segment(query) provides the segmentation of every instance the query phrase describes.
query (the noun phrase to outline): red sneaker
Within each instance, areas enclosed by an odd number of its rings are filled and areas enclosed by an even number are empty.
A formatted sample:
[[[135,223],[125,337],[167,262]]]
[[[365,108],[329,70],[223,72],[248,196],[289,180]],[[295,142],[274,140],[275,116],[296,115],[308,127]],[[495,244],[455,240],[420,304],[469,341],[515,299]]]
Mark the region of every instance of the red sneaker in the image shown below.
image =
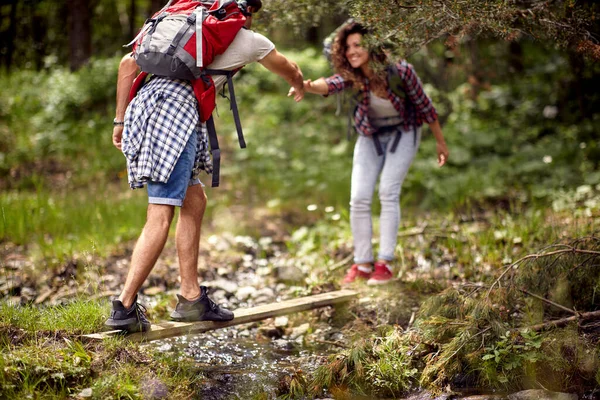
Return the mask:
[[[376,285],[385,284],[391,281],[393,277],[392,271],[390,266],[386,263],[376,262],[374,266],[374,271],[370,278],[367,282],[368,285]]]
[[[357,264],[353,264],[347,273],[342,282],[342,284],[348,284],[352,283],[357,279],[370,279],[372,271],[370,267],[360,266]]]

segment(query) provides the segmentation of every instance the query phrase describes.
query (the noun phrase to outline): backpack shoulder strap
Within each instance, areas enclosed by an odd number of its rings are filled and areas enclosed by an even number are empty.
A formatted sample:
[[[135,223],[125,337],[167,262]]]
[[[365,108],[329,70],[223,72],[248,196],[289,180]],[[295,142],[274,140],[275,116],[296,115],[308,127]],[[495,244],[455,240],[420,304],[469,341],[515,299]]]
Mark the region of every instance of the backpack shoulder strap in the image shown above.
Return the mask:
[[[404,86],[404,82],[401,76],[400,77],[400,72],[396,63],[391,63],[387,68],[387,76],[388,84],[392,92],[399,97],[406,100],[406,91]]]

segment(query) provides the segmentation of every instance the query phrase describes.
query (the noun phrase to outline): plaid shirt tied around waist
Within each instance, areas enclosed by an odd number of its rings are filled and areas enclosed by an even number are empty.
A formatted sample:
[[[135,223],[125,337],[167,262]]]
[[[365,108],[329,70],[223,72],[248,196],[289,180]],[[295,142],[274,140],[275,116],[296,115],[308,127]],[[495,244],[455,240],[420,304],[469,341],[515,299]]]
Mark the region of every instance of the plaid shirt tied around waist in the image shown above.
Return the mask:
[[[206,125],[200,122],[195,94],[190,83],[184,80],[154,77],[139,92],[126,109],[122,145],[122,150],[127,160],[128,180],[131,189],[140,188],[149,181],[165,183],[167,182],[181,154],[192,134],[198,135],[194,168],[190,176],[196,177],[201,170],[212,173],[212,164],[209,152]]]
[[[437,113],[430,99],[423,90],[422,84],[412,65],[403,60],[396,64],[399,75],[403,82],[403,87],[406,94],[406,98],[402,98],[397,95],[388,87],[387,90],[387,96],[399,114],[402,120],[402,125],[405,130],[415,127],[420,127],[424,122],[431,123],[437,119]],[[368,111],[370,106],[369,91],[370,91],[368,78],[364,82],[364,88],[359,95],[358,103],[354,112],[354,125],[358,133],[364,135],[373,135],[377,130],[370,122],[368,116]],[[328,94],[340,92],[346,89],[353,87],[353,82],[344,80],[341,75],[337,74],[325,79],[328,86]]]

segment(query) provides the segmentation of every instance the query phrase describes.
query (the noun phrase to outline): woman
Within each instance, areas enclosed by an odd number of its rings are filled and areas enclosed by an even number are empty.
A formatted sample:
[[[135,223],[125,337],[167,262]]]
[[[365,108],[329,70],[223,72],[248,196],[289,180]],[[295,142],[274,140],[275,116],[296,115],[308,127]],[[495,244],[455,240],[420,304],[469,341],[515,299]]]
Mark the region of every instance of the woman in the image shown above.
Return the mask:
[[[438,165],[444,165],[449,154],[435,110],[412,66],[404,61],[390,65],[384,52],[374,51],[370,52],[362,46],[363,37],[369,32],[358,23],[352,22],[341,28],[337,35],[332,48],[332,60],[337,74],[330,77],[304,81],[304,91],[325,96],[351,88],[359,90],[359,101],[354,113],[354,126],[359,134],[354,151],[351,186],[350,217],[354,243],[354,263],[345,276],[343,283],[348,284],[360,279],[368,280],[367,284],[384,284],[394,277],[389,263],[393,261],[400,218],[399,198],[402,184],[419,146],[421,135],[421,124],[427,122],[437,142]],[[380,245],[378,257],[374,260],[371,242],[372,236],[371,201],[378,177],[380,178],[379,195],[381,204],[380,227]],[[397,89],[389,87],[393,78],[398,81],[405,95],[399,94]],[[292,88],[289,95],[296,93]],[[386,68],[373,68],[378,65]]]

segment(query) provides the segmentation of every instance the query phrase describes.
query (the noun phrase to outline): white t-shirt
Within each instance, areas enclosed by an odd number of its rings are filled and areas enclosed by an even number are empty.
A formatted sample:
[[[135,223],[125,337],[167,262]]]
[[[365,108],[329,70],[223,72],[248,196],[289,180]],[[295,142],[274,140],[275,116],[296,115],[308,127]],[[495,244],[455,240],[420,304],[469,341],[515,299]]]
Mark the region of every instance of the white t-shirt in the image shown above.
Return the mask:
[[[386,98],[385,99],[377,96],[371,91],[369,92],[370,100],[370,105],[368,113],[369,120],[375,128],[386,126],[396,125],[402,122],[401,118],[398,112],[395,108],[390,100]]]
[[[207,68],[210,69],[233,70],[254,62],[260,61],[275,49],[275,45],[266,37],[258,33],[243,28],[237,34],[233,41],[224,53],[215,57],[213,61]],[[227,80],[224,76],[213,76],[217,91],[221,89]]]

